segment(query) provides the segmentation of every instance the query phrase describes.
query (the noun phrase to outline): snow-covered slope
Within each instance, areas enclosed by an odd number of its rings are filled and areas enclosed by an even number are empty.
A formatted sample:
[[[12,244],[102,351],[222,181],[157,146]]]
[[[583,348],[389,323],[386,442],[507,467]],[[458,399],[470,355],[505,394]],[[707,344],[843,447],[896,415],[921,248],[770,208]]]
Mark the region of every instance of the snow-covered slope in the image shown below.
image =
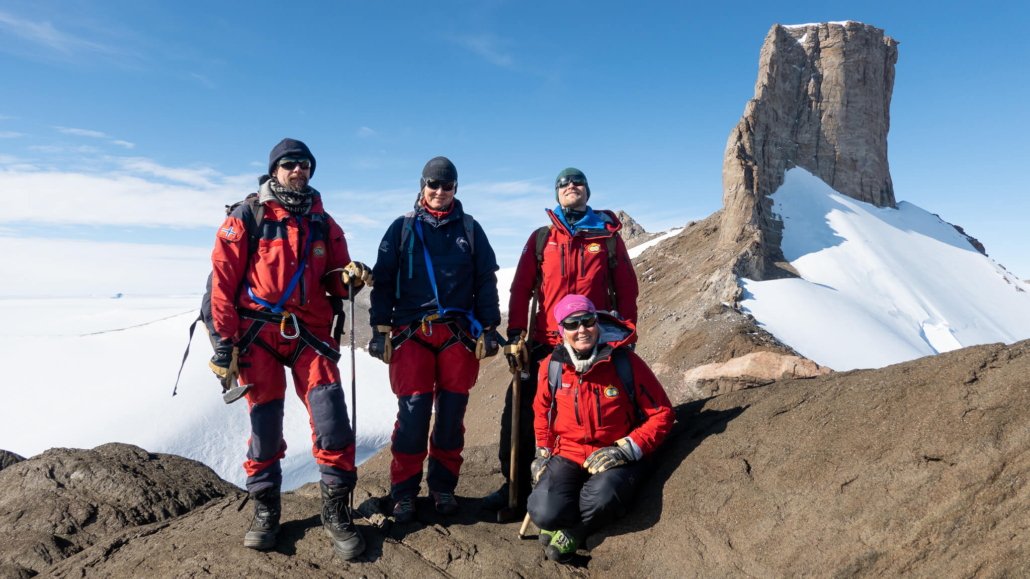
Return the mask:
[[[243,468],[250,428],[246,401],[227,406],[221,400],[219,385],[206,365],[212,351],[203,329],[198,327],[176,397],[170,396],[190,325],[197,314],[200,296],[107,299],[73,298],[66,299],[2,300],[6,330],[0,337],[4,361],[0,368],[0,448],[29,457],[52,447],[90,447],[114,441],[138,445],[152,452],[171,453],[203,461],[225,479],[241,486],[245,480]],[[368,458],[388,442],[396,412],[396,400],[390,389],[386,366],[363,351],[357,351],[358,402],[358,461]],[[288,372],[284,428],[288,449],[283,465],[285,488],[292,489],[319,478],[311,451],[312,442],[308,414],[294,391]],[[350,352],[340,362],[348,405],[352,404],[350,393]]]
[[[838,370],[879,367],[975,344],[1016,341],[1030,337],[1030,287],[978,252],[953,227],[927,211],[902,201],[897,210],[877,207],[837,194],[824,182],[799,167],[787,171],[784,183],[773,196],[773,211],[784,220],[782,252],[802,278],[756,282],[742,278],[746,298],[741,305],[779,339],[816,362]]]

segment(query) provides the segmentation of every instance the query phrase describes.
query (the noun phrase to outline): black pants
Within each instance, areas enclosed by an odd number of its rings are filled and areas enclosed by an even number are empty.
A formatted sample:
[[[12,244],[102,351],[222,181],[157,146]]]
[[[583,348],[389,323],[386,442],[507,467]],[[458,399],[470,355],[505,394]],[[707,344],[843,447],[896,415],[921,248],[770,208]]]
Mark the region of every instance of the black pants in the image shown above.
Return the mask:
[[[555,456],[550,459],[528,501],[528,511],[533,522],[541,529],[550,531],[563,530],[575,530],[582,534],[582,538],[615,519],[625,515],[633,497],[651,468],[650,460],[644,459],[616,467],[592,476],[577,463],[560,456]]]
[[[550,345],[535,343],[531,355],[531,364],[528,379],[523,379],[521,386],[520,403],[520,421],[519,430],[520,458],[518,467],[519,483],[519,504],[523,506],[531,490],[530,466],[533,460],[536,446],[534,425],[533,402],[537,389],[539,363],[554,350]],[[501,466],[501,472],[506,479],[510,479],[511,457],[511,420],[514,377],[506,392],[502,415],[498,456]]]

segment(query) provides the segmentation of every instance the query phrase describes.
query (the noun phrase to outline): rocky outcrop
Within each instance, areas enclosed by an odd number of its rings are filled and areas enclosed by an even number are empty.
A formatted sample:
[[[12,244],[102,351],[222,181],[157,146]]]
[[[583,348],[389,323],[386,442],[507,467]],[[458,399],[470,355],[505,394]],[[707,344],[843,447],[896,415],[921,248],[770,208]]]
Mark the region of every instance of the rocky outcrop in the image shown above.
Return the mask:
[[[801,378],[809,378],[829,373],[831,369],[817,364],[813,361],[796,356],[785,355],[767,351],[762,351],[743,355],[722,363],[714,363],[696,367],[686,372],[683,380],[686,387],[692,389],[697,398],[703,398],[738,390],[771,384],[777,380]]]
[[[641,244],[654,238],[658,234],[649,233],[631,217],[625,211],[620,210],[616,212],[616,216],[622,226],[619,232],[627,248],[631,248]]]
[[[25,460],[22,456],[16,454],[5,450],[0,450],[0,471],[12,465]]]
[[[0,470],[0,546],[0,578],[31,576],[121,530],[168,520],[182,515],[212,500],[242,494],[238,488],[222,480],[204,465],[178,456],[153,454],[134,446],[122,444],[108,444],[89,450],[57,448]]]
[[[546,561],[532,529],[526,540],[517,539],[518,523],[497,524],[492,513],[478,512],[476,498],[496,488],[496,421],[488,442],[469,435],[458,493],[461,512],[449,518],[434,514],[429,497],[418,498],[418,522],[382,529],[358,521],[369,547],[365,556],[351,563],[338,560],[320,527],[318,490],[313,484],[283,495],[283,527],[276,550],[257,552],[242,548],[242,536],[250,520],[250,509],[240,510],[241,492],[213,500],[181,516],[111,531],[87,548],[41,571],[52,577],[147,577],[153,579],[208,576],[231,578],[266,577],[578,578],[597,577],[710,578],[763,577],[1026,577],[1030,572],[1030,545],[1024,539],[1030,500],[1030,448],[1024,414],[1030,400],[1025,378],[1030,372],[1029,341],[1007,346],[998,344],[969,348],[880,369],[835,373],[804,380],[787,380],[676,406],[676,424],[655,458],[656,471],[643,486],[628,515],[587,540],[571,567]],[[373,508],[389,490],[389,453],[384,451],[361,466],[355,504]],[[147,486],[158,503],[181,489],[183,482],[110,479],[107,495],[129,494]],[[480,396],[504,395],[500,384],[480,384]],[[38,456],[10,470],[45,469]],[[18,479],[0,476],[4,498]],[[66,469],[55,469],[52,482],[69,483]],[[80,494],[68,485],[50,497]],[[104,468],[124,468],[123,464],[106,462]],[[102,470],[85,462],[76,467]],[[470,406],[469,418],[481,411]]]
[[[723,214],[722,243],[749,242],[736,266],[738,274],[755,279],[790,275],[789,268],[779,267],[783,260],[779,248],[782,226],[771,213],[770,197],[783,182],[785,170],[798,165],[826,182],[841,194],[882,207],[896,207],[887,154],[889,115],[898,43],[873,26],[851,21],[787,27],[774,24],[762,46],[754,98],[747,103],[743,116],[729,137],[723,164]]]

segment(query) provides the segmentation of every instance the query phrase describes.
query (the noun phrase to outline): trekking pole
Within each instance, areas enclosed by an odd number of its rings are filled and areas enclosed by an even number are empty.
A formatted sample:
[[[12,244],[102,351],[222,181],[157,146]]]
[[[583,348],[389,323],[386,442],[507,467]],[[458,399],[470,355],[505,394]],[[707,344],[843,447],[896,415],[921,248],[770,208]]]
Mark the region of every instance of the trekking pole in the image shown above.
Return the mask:
[[[351,364],[351,383],[352,395],[351,399],[352,413],[351,427],[354,437],[355,451],[357,438],[356,431],[356,388],[355,349],[355,300],[353,278],[348,283],[348,295],[350,299],[350,338]],[[350,507],[353,511],[354,494],[353,489],[350,495]]]

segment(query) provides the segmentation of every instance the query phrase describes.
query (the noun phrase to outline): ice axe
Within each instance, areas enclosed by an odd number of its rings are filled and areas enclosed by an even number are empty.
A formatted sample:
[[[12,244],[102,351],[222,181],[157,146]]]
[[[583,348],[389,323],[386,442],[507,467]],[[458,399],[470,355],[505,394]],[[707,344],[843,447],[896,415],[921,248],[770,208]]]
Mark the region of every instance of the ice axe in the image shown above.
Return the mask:
[[[353,278],[350,278],[348,282],[348,295],[350,302],[350,331],[351,373],[351,388],[352,392],[351,401],[352,412],[351,423],[352,432],[356,443],[356,381],[355,358],[355,302]],[[354,493],[350,492],[350,507],[353,511],[353,505]]]
[[[509,476],[509,499],[507,508],[498,511],[497,518],[499,524],[515,520],[518,515],[519,485],[519,467],[521,428],[521,390],[523,374],[517,367],[513,373],[512,396],[511,439],[511,462]],[[535,328],[537,304],[537,296],[534,292],[530,307],[530,319],[527,331],[527,350],[529,354],[528,365],[532,368],[532,341]],[[519,533],[520,537],[524,535],[530,518],[527,512]],[[527,376],[532,380],[532,376]]]

